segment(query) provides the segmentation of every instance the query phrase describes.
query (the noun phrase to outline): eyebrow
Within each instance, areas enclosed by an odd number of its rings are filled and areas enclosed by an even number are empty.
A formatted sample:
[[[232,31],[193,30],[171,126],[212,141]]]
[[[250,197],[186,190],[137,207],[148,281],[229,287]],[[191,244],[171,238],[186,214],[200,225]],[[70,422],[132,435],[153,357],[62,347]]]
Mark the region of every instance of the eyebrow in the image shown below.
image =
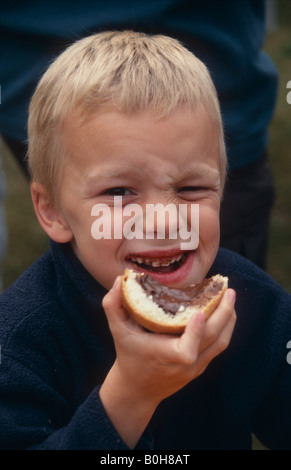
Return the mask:
[[[102,173],[88,175],[87,180],[88,185],[101,183],[106,183],[106,180],[117,180],[121,178],[125,178],[128,179],[132,177],[137,177],[144,178],[144,170],[143,166],[136,167],[132,168],[132,167],[114,168],[116,169],[109,168],[105,169]],[[178,179],[181,182],[193,179],[197,180],[202,179],[217,179],[217,185],[220,181],[220,174],[219,169],[193,165],[193,166],[188,167],[184,174],[182,169]]]
[[[89,184],[99,182],[108,179],[116,179],[130,176],[134,173],[133,172],[126,168],[114,169],[109,168],[100,173],[88,175],[87,179],[87,183]],[[135,170],[134,174],[136,174]]]
[[[197,166],[193,165],[192,167],[187,168],[187,169],[183,174],[183,170],[181,170],[180,179],[181,181],[191,179],[199,180],[200,179],[216,179],[220,180],[220,172],[219,168],[214,168],[208,167],[206,164],[205,166],[201,165]]]

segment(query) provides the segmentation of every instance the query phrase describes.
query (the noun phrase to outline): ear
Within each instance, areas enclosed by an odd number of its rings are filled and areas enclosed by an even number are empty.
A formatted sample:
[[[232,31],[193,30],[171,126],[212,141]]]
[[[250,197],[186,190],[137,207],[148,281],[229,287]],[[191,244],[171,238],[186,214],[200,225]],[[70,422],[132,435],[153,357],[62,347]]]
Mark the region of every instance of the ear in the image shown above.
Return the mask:
[[[39,222],[41,226],[51,239],[57,242],[61,243],[65,243],[71,241],[73,237],[73,234],[63,215],[55,208],[53,203],[51,199],[48,195],[45,189],[41,184],[33,182],[31,185],[31,193],[34,209]]]

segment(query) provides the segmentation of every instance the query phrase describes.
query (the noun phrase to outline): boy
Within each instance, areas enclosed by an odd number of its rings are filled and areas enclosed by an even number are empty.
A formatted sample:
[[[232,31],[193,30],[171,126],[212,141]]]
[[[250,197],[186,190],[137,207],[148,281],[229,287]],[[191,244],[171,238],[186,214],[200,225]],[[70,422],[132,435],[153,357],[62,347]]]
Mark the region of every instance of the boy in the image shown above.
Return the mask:
[[[162,36],[148,36],[130,31],[101,33],[75,43],[54,62],[43,77],[31,102],[29,124],[29,160],[32,198],[39,222],[51,239],[51,249],[20,277],[1,297],[1,447],[37,449],[120,449],[146,448],[169,449],[225,449],[250,448],[252,430],[270,447],[291,448],[290,401],[291,370],[286,360],[286,344],[291,337],[290,296],[264,273],[240,257],[225,250],[219,250],[219,207],[224,184],[226,161],[220,113],[215,91],[205,66],[176,41]],[[182,287],[218,272],[229,277],[230,286],[216,310],[206,323],[203,314],[194,315],[182,336],[151,334],[132,321],[120,302],[120,276],[127,265],[146,272],[168,285]],[[199,205],[199,245],[196,249],[181,250],[179,238],[170,238],[170,220],[165,221],[165,238],[102,238],[98,241],[92,237],[92,208],[99,204],[113,210],[116,195],[121,197],[123,210],[134,203],[145,209],[150,203]],[[123,213],[120,220],[124,226],[128,219]]]

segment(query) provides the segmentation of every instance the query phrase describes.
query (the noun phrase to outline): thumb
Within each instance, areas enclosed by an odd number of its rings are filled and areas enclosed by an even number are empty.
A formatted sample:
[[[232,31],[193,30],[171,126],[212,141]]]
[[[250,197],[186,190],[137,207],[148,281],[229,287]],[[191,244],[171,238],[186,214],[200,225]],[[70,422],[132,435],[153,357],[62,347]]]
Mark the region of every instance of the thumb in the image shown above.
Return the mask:
[[[104,296],[102,303],[104,309],[109,323],[110,324],[117,322],[121,320],[125,320],[128,318],[128,314],[124,307],[123,308],[121,293],[121,282],[122,276],[118,276],[109,292]]]

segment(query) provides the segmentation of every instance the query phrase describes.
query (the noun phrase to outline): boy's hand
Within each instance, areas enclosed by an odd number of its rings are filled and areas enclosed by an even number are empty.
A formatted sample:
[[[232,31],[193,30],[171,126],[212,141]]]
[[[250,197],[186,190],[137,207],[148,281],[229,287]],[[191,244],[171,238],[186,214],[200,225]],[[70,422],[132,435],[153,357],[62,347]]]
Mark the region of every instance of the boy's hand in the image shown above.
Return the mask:
[[[205,324],[204,314],[196,314],[192,317],[183,334],[179,336],[151,333],[147,332],[136,323],[122,306],[120,290],[121,277],[117,277],[113,287],[104,298],[103,303],[115,344],[117,358],[100,390],[100,397],[107,412],[116,428],[125,441],[130,447],[134,447],[148,423],[158,404],[165,398],[176,392],[203,372],[214,357],[221,353],[228,345],[234,328],[236,317],[234,307],[235,293],[232,289],[227,289],[218,307]]]

